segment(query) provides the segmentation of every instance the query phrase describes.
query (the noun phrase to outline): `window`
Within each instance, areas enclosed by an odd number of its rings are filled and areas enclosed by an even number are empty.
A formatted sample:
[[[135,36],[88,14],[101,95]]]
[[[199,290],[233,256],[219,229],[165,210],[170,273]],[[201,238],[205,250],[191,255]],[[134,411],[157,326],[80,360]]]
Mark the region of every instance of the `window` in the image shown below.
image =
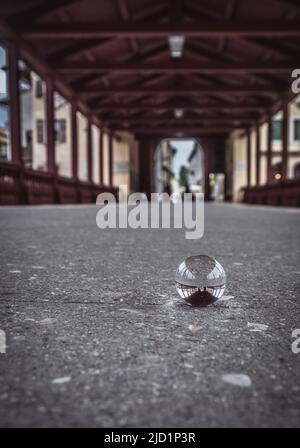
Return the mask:
[[[41,79],[37,79],[36,82],[35,86],[36,88],[35,92],[36,96],[36,98],[43,98],[44,93],[43,84],[42,80]]]
[[[293,140],[296,141],[300,141],[300,118],[296,118],[295,120],[294,118],[294,123],[293,136]]]
[[[72,177],[72,168],[71,145],[71,105],[59,92],[55,91],[53,96],[54,104],[54,131],[55,153],[55,162],[58,174],[62,176],[68,177]]]
[[[8,84],[8,62],[7,51],[4,46],[0,45],[0,160],[11,160],[11,145],[10,122],[10,102]]]
[[[92,150],[93,170],[93,181],[98,184],[99,184],[100,180],[100,159],[99,155],[100,147],[99,149],[100,137],[100,129],[96,126],[93,124],[91,128],[92,136],[92,141],[91,139],[92,145]]]
[[[87,137],[88,119],[80,112],[78,110],[76,114],[77,118],[77,131],[78,153],[78,178],[83,181],[87,180],[88,176],[87,155]]]
[[[272,123],[272,139],[275,140],[281,140],[282,138],[282,120],[273,120]]]
[[[36,122],[36,126],[37,142],[43,144],[44,142],[44,120],[42,119],[37,119]]]
[[[47,153],[46,144],[47,140],[45,131],[46,127],[46,83],[22,60],[18,61],[19,78],[18,87],[19,87],[20,107],[21,136],[22,156],[23,162],[25,167],[36,169],[47,169]]]
[[[66,143],[66,119],[55,119],[54,122],[54,132],[55,142],[58,143]]]

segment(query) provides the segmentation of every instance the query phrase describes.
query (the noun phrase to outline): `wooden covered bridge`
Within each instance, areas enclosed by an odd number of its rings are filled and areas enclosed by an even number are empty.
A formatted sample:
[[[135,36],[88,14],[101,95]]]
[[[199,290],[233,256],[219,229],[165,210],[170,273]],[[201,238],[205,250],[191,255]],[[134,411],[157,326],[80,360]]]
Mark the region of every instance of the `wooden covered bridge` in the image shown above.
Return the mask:
[[[98,427],[127,428],[244,427],[299,427],[300,416],[299,355],[299,311],[300,209],[238,204],[228,202],[300,206],[300,0],[2,0],[0,10],[0,205],[0,226],[0,427]],[[215,197],[214,179],[223,179],[225,203],[206,202],[204,237],[194,240],[185,239],[185,229],[98,229],[96,195],[103,191],[119,192],[124,184],[130,192],[157,192],[157,154],[172,158],[174,144],[193,137],[194,145],[188,155],[190,173],[202,164],[202,186],[207,199]],[[190,307],[177,295],[174,273],[185,258],[199,253],[213,256],[223,265],[227,277],[226,290],[222,299],[206,307]]]
[[[25,1],[2,1],[1,12],[1,123],[0,200],[1,204],[93,202],[100,191],[115,189],[120,182],[117,172],[122,165],[131,191],[153,192],[153,160],[156,147],[163,138],[190,137],[198,139],[205,153],[205,193],[209,200],[209,173],[223,173],[225,177],[225,199],[280,205],[299,205],[300,141],[299,84],[297,80],[300,57],[300,3],[296,0],[257,0],[249,1],[223,0],[204,1],[186,0],[161,1],[151,0],[79,0]],[[116,155],[121,152],[126,146],[128,153],[125,165]]]

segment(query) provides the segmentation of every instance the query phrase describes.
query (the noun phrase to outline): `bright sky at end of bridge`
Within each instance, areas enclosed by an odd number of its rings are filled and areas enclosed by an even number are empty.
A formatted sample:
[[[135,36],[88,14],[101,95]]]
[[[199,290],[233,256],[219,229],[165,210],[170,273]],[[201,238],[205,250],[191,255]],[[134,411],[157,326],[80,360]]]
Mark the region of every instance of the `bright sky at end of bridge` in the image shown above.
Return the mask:
[[[173,139],[175,140],[170,140],[171,145],[178,150],[177,151],[175,158],[174,156],[174,162],[173,167],[176,178],[177,177],[179,176],[180,167],[183,165],[188,166],[188,157],[189,157],[194,146],[194,141],[193,139],[189,139],[185,140]]]

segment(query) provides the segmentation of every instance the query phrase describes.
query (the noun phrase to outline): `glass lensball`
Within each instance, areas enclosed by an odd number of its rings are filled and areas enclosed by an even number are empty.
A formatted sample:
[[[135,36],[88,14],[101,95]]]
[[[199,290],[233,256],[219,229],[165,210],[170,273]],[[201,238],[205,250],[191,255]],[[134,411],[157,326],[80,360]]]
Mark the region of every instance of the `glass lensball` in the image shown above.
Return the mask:
[[[198,255],[188,257],[181,263],[176,272],[175,278],[177,291],[181,298],[185,299],[185,301],[194,306],[205,306],[213,303],[220,299],[225,291],[226,281],[226,274],[221,264],[215,258],[205,255]]]

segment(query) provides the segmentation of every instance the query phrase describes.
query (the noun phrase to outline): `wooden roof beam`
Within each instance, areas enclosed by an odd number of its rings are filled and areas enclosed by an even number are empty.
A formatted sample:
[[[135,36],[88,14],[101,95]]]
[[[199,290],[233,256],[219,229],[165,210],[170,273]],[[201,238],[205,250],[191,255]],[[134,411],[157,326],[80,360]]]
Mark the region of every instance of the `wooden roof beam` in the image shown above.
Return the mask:
[[[243,36],[252,37],[262,36],[269,37],[291,37],[300,36],[300,20],[277,21],[271,20],[250,21],[232,20],[219,21],[207,20],[191,24],[181,23],[172,25],[163,23],[155,24],[124,23],[116,24],[98,23],[82,24],[78,23],[62,24],[49,24],[21,27],[18,31],[23,37],[31,39],[85,39],[111,37],[112,38],[128,38],[132,37],[147,38],[165,38],[174,35],[182,35],[187,37],[216,38],[224,37],[239,38]]]
[[[219,12],[215,9],[212,9],[206,6],[203,6],[201,2],[195,2],[187,1],[186,15],[195,21],[210,20],[224,21],[223,14]],[[293,52],[289,52],[281,47],[281,42],[277,39],[272,48],[266,43],[257,36],[247,36],[240,39],[251,45],[266,51],[268,52],[271,51],[280,55],[294,57]],[[219,54],[222,55],[222,52]]]
[[[95,112],[119,112],[123,110],[128,111],[145,111],[172,110],[176,109],[191,110],[207,112],[210,111],[244,111],[249,110],[259,112],[264,110],[267,106],[265,103],[257,105],[258,104],[245,103],[239,104],[225,105],[221,103],[217,104],[203,104],[199,105],[195,104],[189,104],[185,102],[175,102],[171,104],[166,103],[160,104],[152,104],[130,105],[125,105],[121,104],[115,105],[93,107]]]
[[[260,117],[239,116],[229,117],[209,117],[205,115],[205,116],[197,118],[193,117],[177,119],[177,118],[170,116],[155,117],[155,116],[143,118],[125,118],[127,117],[119,118],[108,118],[102,117],[102,120],[106,123],[110,124],[139,123],[148,124],[161,123],[166,122],[175,124],[179,126],[183,125],[199,123],[208,124],[225,124],[244,123],[254,123],[256,118]]]
[[[281,73],[285,74],[289,73],[294,69],[295,61],[283,61],[279,63],[271,61],[241,62],[236,63],[212,62],[207,63],[175,61],[170,61],[166,62],[146,64],[142,62],[114,63],[107,61],[99,62],[77,62],[57,64],[54,67],[55,70],[68,74],[86,74],[94,72],[98,73],[115,72],[120,74],[155,73],[185,74],[192,73],[200,73],[216,75],[238,74],[257,73]]]
[[[22,9],[17,13],[8,17],[7,20],[8,24],[12,26],[20,26],[28,21],[31,25],[39,19],[44,18],[48,15],[51,14],[60,12],[64,10],[69,6],[81,0],[52,0],[50,1],[45,1],[41,3],[36,6],[29,7]],[[24,1],[24,6],[26,3]]]
[[[49,60],[49,62],[54,61],[58,59],[65,59],[71,57],[77,56],[88,51],[97,50],[104,46],[109,44],[115,40],[112,38],[104,38],[100,40],[100,42],[98,38],[96,39],[84,40],[80,43],[76,41],[76,42],[61,50],[53,51],[47,57]],[[142,22],[145,20],[157,20],[166,9],[166,5],[160,4],[146,9],[141,13],[136,13],[131,15],[131,21],[136,22]]]
[[[204,134],[215,134],[217,133],[222,134],[227,133],[231,131],[235,128],[234,126],[230,127],[216,127],[218,126],[199,128],[201,127],[191,127],[181,126],[179,127],[157,127],[153,128],[149,127],[135,127],[129,128],[119,127],[111,128],[115,131],[120,130],[126,130],[135,133],[139,133],[143,134],[145,133],[156,134],[160,134],[171,133],[177,135],[182,133],[187,134],[197,134],[195,135]]]
[[[118,7],[123,21],[126,22],[129,20],[129,13],[128,8],[126,2],[126,0],[117,0]],[[139,52],[139,48],[137,40],[133,37],[129,37],[129,41],[134,54]]]
[[[200,97],[212,94],[231,95],[265,95],[282,93],[286,90],[281,85],[267,86],[221,86],[219,85],[203,86],[196,85],[198,86],[180,87],[162,87],[158,86],[152,87],[117,87],[111,86],[108,88],[94,86],[86,87],[77,92],[79,95],[85,97],[97,95],[98,96],[116,95],[121,96],[137,96],[144,95],[167,96],[200,96]]]
[[[277,4],[281,4],[283,8],[284,7],[287,7],[295,11],[300,12],[300,5],[298,0],[274,0]]]

